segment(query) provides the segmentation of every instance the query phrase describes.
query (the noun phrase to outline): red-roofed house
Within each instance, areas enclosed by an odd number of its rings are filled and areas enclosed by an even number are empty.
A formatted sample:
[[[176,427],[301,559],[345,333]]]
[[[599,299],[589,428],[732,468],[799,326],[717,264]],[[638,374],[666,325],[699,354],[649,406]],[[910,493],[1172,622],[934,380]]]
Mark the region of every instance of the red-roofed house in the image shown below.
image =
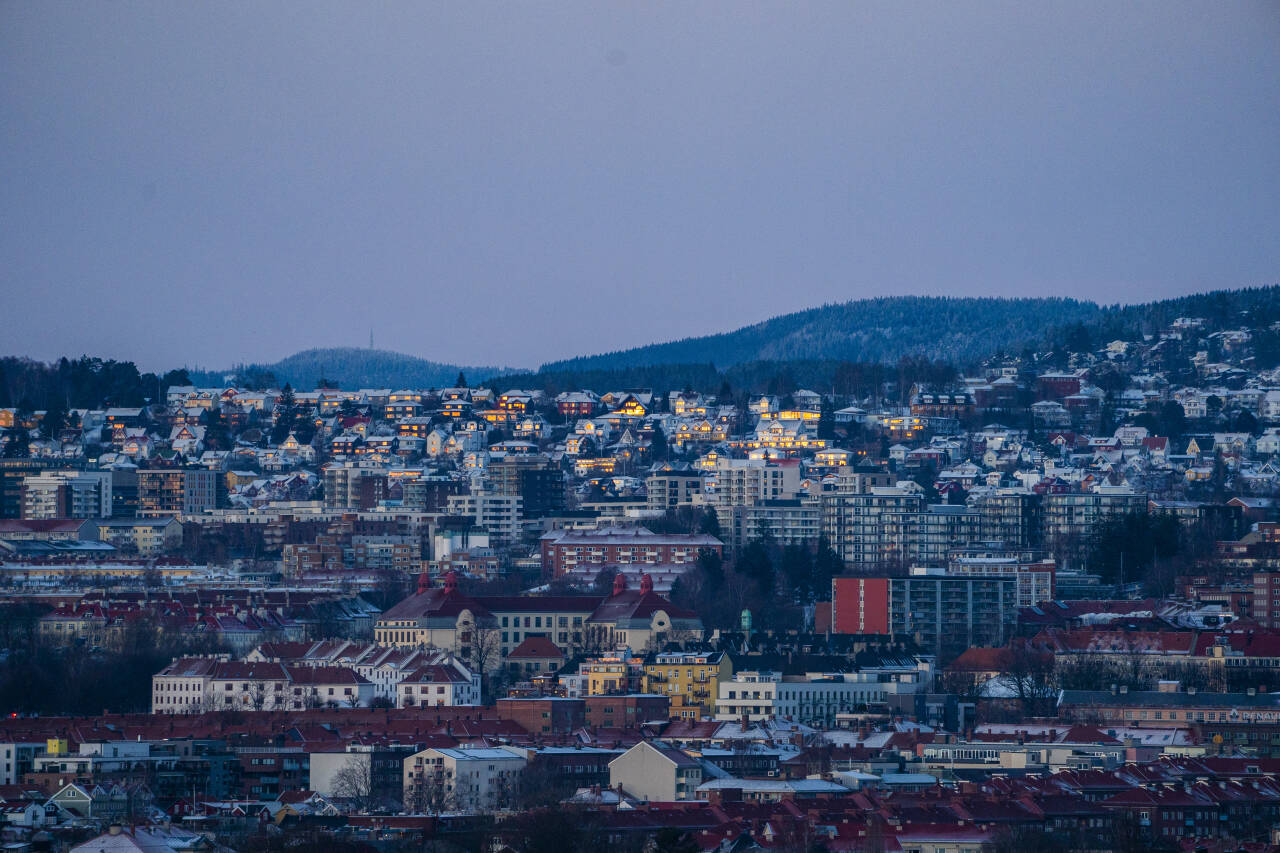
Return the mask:
[[[526,678],[531,678],[539,674],[557,672],[565,663],[565,655],[549,638],[538,636],[530,636],[522,642],[507,655],[507,666],[513,676]]]
[[[451,660],[445,663],[420,666],[397,684],[398,707],[437,707],[463,705],[481,705],[481,680],[479,672],[473,672],[459,661]]]

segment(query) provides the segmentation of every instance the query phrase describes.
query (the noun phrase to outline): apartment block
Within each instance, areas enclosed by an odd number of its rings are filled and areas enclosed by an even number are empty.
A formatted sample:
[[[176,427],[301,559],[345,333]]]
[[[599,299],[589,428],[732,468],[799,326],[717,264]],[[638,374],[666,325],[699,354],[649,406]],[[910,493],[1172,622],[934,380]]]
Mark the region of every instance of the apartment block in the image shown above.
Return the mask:
[[[197,514],[217,508],[218,496],[222,482],[217,472],[205,469],[170,468],[138,471],[138,517],[155,517]]]
[[[39,520],[63,518],[98,518],[111,516],[112,510],[112,476],[110,472],[48,471],[23,478],[21,490],[21,518]]]
[[[1007,575],[952,575],[942,568],[915,568],[907,577],[840,577],[832,580],[833,629],[837,633],[883,633],[915,639],[925,650],[940,657],[957,654],[970,646],[1003,646],[1011,635],[1016,621],[1018,594],[1016,577]]]

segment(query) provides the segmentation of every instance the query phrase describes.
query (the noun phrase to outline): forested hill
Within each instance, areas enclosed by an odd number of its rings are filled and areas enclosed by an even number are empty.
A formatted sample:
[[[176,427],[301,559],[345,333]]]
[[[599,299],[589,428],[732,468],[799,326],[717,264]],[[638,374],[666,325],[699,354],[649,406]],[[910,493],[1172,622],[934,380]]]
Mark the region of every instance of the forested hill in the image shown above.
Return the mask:
[[[357,348],[323,348],[301,351],[274,363],[241,365],[222,371],[188,371],[194,383],[217,385],[227,376],[235,376],[238,381],[253,385],[278,387],[289,382],[295,389],[306,390],[313,389],[322,378],[342,389],[377,387],[416,388],[451,386],[462,371],[468,382],[475,383],[506,371],[502,368],[466,366],[440,363],[391,351]]]
[[[620,370],[667,364],[712,364],[721,369],[756,361],[828,360],[888,364],[908,356],[966,365],[1001,351],[1012,352],[1025,346],[1052,347],[1067,329],[1083,329],[1091,338],[1126,338],[1154,333],[1178,316],[1206,317],[1212,327],[1223,328],[1232,324],[1259,327],[1280,320],[1280,285],[1204,293],[1136,305],[1102,307],[1092,302],[1052,298],[1001,299],[997,298],[889,297],[834,304],[777,317],[738,330],[545,364],[542,373],[579,373],[585,371]]]
[[[542,372],[629,368],[662,364],[712,363],[721,368],[756,360],[785,361],[811,359],[830,359],[857,362],[893,363],[907,355],[962,363],[984,358],[1002,343],[1041,339],[1051,327],[1079,322],[1092,323],[1103,311],[1094,303],[1065,299],[1022,299],[918,297],[886,297],[829,305],[777,317],[727,333],[692,338],[542,365]]]

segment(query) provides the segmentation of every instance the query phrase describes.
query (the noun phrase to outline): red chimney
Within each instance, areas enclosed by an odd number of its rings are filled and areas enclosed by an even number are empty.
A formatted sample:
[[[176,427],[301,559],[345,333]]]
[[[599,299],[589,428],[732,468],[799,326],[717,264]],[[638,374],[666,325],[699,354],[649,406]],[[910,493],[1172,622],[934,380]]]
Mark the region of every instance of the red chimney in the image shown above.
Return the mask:
[[[621,595],[626,589],[626,576],[620,572],[614,576],[613,589],[612,594],[615,596]]]
[[[430,576],[428,572],[421,572],[418,577],[417,594],[423,594],[430,588]]]
[[[444,591],[447,596],[457,591],[457,575],[455,571],[451,570],[445,574],[444,581]]]
[[[650,574],[644,573],[641,578],[640,590],[642,594],[648,594],[653,592],[653,582]]]

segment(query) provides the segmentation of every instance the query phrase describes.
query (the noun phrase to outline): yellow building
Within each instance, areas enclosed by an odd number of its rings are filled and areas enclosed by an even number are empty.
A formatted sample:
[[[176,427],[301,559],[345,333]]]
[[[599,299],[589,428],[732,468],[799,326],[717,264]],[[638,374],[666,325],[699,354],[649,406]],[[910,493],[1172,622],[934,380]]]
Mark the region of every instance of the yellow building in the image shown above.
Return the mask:
[[[712,717],[720,683],[732,679],[733,665],[729,656],[721,652],[699,653],[660,653],[644,666],[644,692],[669,696],[671,718],[693,720]]]
[[[644,678],[643,659],[633,656],[628,648],[615,653],[602,655],[595,659],[583,662],[580,668],[580,673],[586,677],[586,695],[609,695],[630,693],[638,690]]]

